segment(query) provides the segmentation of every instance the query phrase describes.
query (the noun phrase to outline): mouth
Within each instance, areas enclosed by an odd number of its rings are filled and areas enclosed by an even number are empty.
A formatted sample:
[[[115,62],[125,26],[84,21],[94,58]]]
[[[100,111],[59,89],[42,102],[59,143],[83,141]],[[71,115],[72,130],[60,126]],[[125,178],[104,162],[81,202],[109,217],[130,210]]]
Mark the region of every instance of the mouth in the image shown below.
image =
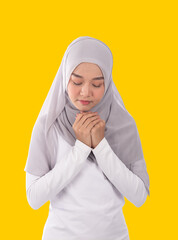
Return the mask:
[[[79,100],[79,101],[82,105],[86,105],[90,104],[91,101],[89,101]]]

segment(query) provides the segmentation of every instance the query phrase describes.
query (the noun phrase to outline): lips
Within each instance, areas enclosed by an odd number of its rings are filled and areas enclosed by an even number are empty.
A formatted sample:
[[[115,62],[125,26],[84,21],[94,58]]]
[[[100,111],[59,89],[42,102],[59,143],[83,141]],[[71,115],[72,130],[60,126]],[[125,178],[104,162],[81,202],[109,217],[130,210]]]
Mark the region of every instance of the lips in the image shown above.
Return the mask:
[[[90,101],[79,100],[81,104],[82,104],[86,105],[90,103]]]

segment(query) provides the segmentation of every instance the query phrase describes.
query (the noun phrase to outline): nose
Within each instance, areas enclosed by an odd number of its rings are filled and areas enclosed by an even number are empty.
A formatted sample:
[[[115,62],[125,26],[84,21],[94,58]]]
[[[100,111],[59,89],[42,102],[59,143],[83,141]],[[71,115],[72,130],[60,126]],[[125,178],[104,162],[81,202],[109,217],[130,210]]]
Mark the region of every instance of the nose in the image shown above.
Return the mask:
[[[91,92],[90,87],[88,85],[84,84],[81,89],[80,94],[80,95],[85,96],[90,96]]]

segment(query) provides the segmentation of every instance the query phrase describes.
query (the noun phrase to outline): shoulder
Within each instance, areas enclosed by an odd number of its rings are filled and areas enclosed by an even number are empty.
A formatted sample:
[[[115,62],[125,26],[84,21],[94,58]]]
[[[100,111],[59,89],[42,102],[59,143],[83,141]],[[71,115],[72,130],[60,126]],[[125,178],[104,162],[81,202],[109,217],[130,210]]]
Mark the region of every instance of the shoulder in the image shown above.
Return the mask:
[[[37,131],[42,133],[43,132],[44,134],[45,130],[46,120],[47,119],[46,116],[42,116],[38,117],[33,127],[33,132]]]

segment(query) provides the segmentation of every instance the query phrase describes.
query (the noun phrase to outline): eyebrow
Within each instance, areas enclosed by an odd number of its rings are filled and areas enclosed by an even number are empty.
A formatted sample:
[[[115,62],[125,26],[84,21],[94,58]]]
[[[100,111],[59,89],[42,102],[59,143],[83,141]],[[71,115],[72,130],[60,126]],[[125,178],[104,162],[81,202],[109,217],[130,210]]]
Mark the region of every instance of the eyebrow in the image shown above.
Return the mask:
[[[96,77],[91,80],[101,80],[105,78],[102,76],[100,77]],[[72,73],[73,76],[74,74],[74,76],[79,78],[83,78],[84,77],[75,73]]]

